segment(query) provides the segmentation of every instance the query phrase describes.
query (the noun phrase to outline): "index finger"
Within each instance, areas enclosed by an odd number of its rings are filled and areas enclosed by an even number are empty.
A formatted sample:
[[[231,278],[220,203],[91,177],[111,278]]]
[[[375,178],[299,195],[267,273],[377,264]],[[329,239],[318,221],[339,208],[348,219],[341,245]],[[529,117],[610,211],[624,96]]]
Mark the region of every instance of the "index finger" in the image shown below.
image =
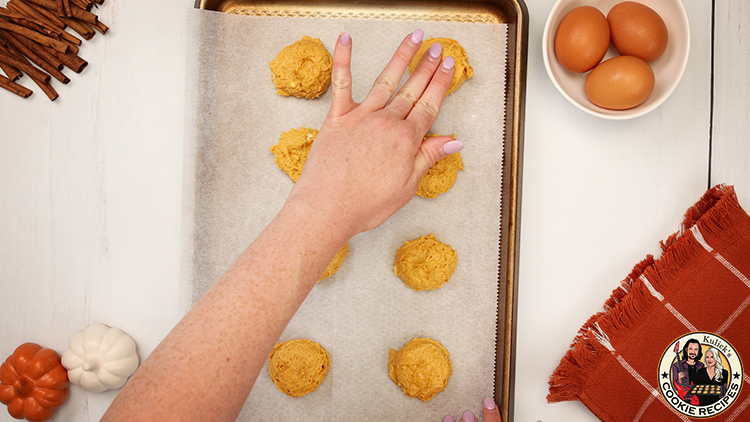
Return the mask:
[[[444,59],[437,69],[425,91],[408,114],[406,120],[411,122],[420,132],[429,130],[436,119],[451,83],[453,79],[455,62],[454,58],[449,56]]]
[[[331,82],[332,96],[330,114],[337,116],[345,114],[351,110],[355,105],[352,96],[352,79],[351,66],[352,44],[351,36],[347,33],[342,33],[336,43],[334,51]]]

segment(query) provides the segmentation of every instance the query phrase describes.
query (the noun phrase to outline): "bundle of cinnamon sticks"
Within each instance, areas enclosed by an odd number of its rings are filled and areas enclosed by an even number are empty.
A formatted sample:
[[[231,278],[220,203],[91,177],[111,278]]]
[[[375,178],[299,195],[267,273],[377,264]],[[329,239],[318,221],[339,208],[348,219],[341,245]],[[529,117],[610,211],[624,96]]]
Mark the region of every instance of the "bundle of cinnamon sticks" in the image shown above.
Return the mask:
[[[65,66],[78,74],[89,64],[78,55],[81,39],[90,40],[97,31],[105,35],[109,28],[99,20],[97,15],[91,12],[92,7],[102,4],[105,0],[8,0],[5,8],[0,6],[0,68],[6,75],[0,74],[0,87],[27,99],[33,91],[15,82],[25,74],[53,101],[58,98],[58,94],[50,83],[52,77],[66,85],[71,80],[61,72]],[[69,27],[76,35],[66,31]]]

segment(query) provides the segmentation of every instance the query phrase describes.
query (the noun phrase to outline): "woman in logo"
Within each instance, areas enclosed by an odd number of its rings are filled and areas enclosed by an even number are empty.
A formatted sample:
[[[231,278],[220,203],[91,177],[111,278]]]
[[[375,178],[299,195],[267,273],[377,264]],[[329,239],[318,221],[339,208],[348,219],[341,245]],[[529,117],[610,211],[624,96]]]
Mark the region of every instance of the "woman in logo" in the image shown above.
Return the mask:
[[[729,382],[729,375],[727,370],[723,368],[720,352],[715,347],[710,347],[706,350],[704,359],[705,367],[697,370],[695,385],[717,385],[721,386],[719,394],[703,395],[699,395],[700,406],[713,404],[723,397],[727,390],[727,385]]]

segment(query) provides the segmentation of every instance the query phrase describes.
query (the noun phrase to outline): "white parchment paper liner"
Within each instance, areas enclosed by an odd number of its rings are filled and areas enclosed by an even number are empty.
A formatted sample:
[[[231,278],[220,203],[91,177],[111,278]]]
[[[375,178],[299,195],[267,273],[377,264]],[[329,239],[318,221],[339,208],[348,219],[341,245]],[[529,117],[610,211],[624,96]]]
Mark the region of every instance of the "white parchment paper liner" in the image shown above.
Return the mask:
[[[284,131],[304,126],[319,128],[330,106],[330,91],[314,101],[278,96],[270,78],[269,64],[282,48],[306,35],[320,39],[331,53],[339,33],[348,32],[353,38],[352,64],[354,101],[361,101],[403,38],[419,27],[427,36],[457,39],[466,50],[476,74],[447,99],[431,133],[454,134],[467,146],[461,154],[466,167],[451,191],[435,199],[416,198],[380,227],[351,239],[349,255],[337,275],[316,285],[279,340],[308,338],[325,346],[331,357],[331,369],[325,382],[314,392],[295,400],[276,390],[266,370],[261,373],[238,420],[333,421],[383,420],[398,421],[437,421],[451,413],[458,418],[466,408],[481,416],[481,399],[493,395],[500,229],[506,46],[506,25],[345,19],[249,17],[198,10],[188,10],[187,117],[183,187],[183,282],[192,284],[197,301],[273,218],[292,186],[292,181],[276,167],[270,148]],[[449,350],[454,372],[446,389],[427,403],[408,398],[388,377],[388,350],[399,349],[414,337],[429,337],[442,343]],[[431,233],[457,250],[459,262],[451,281],[436,292],[415,292],[392,273],[394,253],[405,241]]]

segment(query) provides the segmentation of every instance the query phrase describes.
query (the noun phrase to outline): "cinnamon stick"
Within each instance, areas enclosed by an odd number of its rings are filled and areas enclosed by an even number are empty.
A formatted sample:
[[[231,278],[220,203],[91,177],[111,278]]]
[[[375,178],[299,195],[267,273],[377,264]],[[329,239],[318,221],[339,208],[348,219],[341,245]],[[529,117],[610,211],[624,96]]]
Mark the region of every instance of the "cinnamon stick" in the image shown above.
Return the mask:
[[[39,21],[47,25],[60,33],[61,39],[67,41],[73,50],[73,51],[77,53],[79,49],[71,46],[79,46],[82,44],[82,40],[64,30],[67,25],[56,16],[45,9],[40,7],[38,11],[37,6],[24,3],[20,0],[10,0],[7,5],[10,10],[30,16]]]
[[[70,17],[73,16],[72,10],[70,5],[69,0],[62,0],[63,8],[66,17]]]
[[[71,82],[69,78],[60,72],[58,68],[56,68],[41,57],[41,55],[36,53],[42,49],[34,47],[33,50],[23,43],[10,33],[0,29],[0,37],[4,38],[18,50],[22,54],[28,58],[32,62],[36,64],[44,70],[44,71],[64,84]]]
[[[72,43],[66,39],[61,40],[65,42],[69,45],[68,46],[69,51],[71,51],[75,54],[78,54],[80,48],[79,48],[77,44]],[[80,42],[80,39],[76,38],[77,41]],[[66,34],[68,33],[66,32],[65,32]]]
[[[57,15],[60,17],[65,17],[68,15],[66,15],[63,3],[63,0],[56,0],[56,7]]]
[[[58,70],[63,70],[64,64],[59,59],[49,52],[47,48],[36,43],[34,41],[20,35],[13,36],[24,45],[38,55],[48,63]]]
[[[64,30],[67,25],[59,19],[55,14],[51,13],[45,9],[32,4],[27,3],[22,0],[9,0],[6,6],[11,10],[15,8],[28,15],[43,21],[54,27]]]
[[[9,50],[3,47],[4,48],[0,48],[0,61],[14,67],[32,77],[45,82],[49,82],[51,76],[33,66],[25,60],[21,60],[18,56],[14,56]]]
[[[90,11],[92,5],[91,3],[84,0],[68,0],[70,1],[77,6],[85,10]]]
[[[52,26],[48,25],[44,22],[30,17],[22,13],[16,12],[6,8],[0,7],[0,16],[4,16],[11,22],[25,27],[55,38],[59,38],[61,30]]]
[[[90,40],[95,34],[94,30],[85,23],[75,18],[61,18],[61,20],[82,37],[86,40]]]
[[[50,26],[55,33],[59,35],[59,39],[69,45],[68,48],[77,54],[79,50],[79,46],[82,44],[82,40],[64,30],[67,25],[56,16],[45,9],[32,4],[30,5],[18,0],[10,0],[8,3],[8,7],[12,10],[29,15],[33,15],[36,19],[40,21],[46,25]]]
[[[33,92],[27,88],[15,83],[10,79],[0,75],[0,87],[1,87],[23,98],[28,98]]]
[[[42,90],[47,96],[51,101],[55,101],[59,96],[55,89],[47,82],[35,79],[34,77],[30,77]]]
[[[97,15],[82,9],[74,5],[70,5],[69,9],[71,13],[70,17],[78,19],[88,23],[95,24],[98,19]],[[37,5],[53,11],[56,10],[56,6],[55,1],[51,0],[28,0],[28,1]]]
[[[45,94],[48,98],[52,101],[56,100],[59,96],[55,89],[50,85],[48,81],[41,80],[35,77],[36,76],[28,75],[31,79]],[[19,56],[19,60],[21,60],[30,66],[27,59],[23,56]]]
[[[100,30],[98,31],[104,35],[105,34],[106,34],[109,29],[109,27],[102,22],[100,20],[96,25],[92,25],[95,29]]]
[[[62,53],[68,51],[69,46],[64,42],[47,36],[19,25],[13,24],[3,19],[0,19],[0,29],[4,29],[27,37],[40,44],[49,46]]]
[[[40,75],[30,74],[28,75],[36,85],[40,87],[45,94],[52,101],[58,98],[58,93],[54,89],[49,83],[49,76],[45,74],[46,78],[39,78]],[[25,56],[11,45],[7,45],[5,42],[8,53],[15,56],[20,62],[27,66],[34,68]]]
[[[70,51],[64,54],[58,52],[46,46],[41,46],[45,49],[51,54],[61,61],[67,67],[77,73],[81,73],[84,68],[88,65],[88,62],[77,55]]]
[[[20,78],[23,74],[15,68],[4,63],[0,63],[0,67],[12,82],[14,82]]]

